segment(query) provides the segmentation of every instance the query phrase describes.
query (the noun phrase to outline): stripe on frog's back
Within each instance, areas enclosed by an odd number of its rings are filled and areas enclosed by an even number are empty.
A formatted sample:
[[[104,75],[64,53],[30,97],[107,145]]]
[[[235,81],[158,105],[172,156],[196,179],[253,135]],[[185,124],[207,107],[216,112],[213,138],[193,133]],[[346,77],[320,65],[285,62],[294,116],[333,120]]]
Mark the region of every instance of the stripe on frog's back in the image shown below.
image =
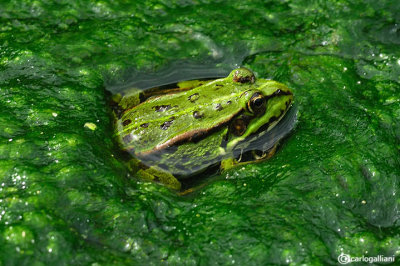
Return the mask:
[[[219,130],[243,112],[243,107],[236,112],[231,115],[224,120],[217,124],[212,127],[205,129],[200,129],[192,130],[176,136],[170,139],[165,142],[158,145],[153,149],[151,150],[135,153],[136,156],[141,157],[145,157],[152,154],[157,152],[161,152],[167,148],[188,142],[197,142],[215,132]]]

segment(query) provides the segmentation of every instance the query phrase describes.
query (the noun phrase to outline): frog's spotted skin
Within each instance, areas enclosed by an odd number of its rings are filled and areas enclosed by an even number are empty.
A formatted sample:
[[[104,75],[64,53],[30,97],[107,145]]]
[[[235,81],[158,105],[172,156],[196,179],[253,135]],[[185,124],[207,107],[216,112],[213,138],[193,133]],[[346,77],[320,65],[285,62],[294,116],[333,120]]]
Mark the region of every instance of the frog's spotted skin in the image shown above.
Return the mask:
[[[228,77],[211,81],[189,90],[184,90],[159,96],[154,96],[135,106],[123,110],[116,124],[116,134],[122,147],[148,166],[154,165],[171,174],[183,177],[199,171],[222,160],[236,156],[235,146],[240,143],[242,152],[247,137],[262,130],[270,130],[285,114],[292,102],[293,98],[292,91],[283,84],[270,80],[260,79],[256,80],[253,73],[244,67],[232,71]]]

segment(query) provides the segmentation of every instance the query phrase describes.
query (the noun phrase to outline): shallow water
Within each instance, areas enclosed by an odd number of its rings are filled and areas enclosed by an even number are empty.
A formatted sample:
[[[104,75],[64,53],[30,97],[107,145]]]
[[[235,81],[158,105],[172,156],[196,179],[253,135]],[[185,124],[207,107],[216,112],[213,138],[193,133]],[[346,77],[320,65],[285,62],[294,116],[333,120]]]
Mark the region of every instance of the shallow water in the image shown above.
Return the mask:
[[[399,221],[400,135],[400,4],[394,1],[225,1],[220,3],[204,1],[131,1],[81,1],[10,1],[0,4],[0,250],[3,264],[30,264],[35,261],[44,264],[134,263],[231,264],[336,264],[338,255],[344,253],[353,256],[398,256],[400,249]],[[106,101],[105,87],[117,89],[126,86],[147,86],[162,71],[173,73],[177,65],[203,65],[221,75],[240,65],[250,68],[260,77],[278,80],[294,89],[299,110],[298,125],[271,160],[235,169],[211,182],[194,196],[182,197],[157,184],[138,182],[115,157],[116,151],[111,139],[111,123]],[[85,123],[95,123],[95,131],[85,127]],[[181,74],[165,81],[170,82],[188,74]]]

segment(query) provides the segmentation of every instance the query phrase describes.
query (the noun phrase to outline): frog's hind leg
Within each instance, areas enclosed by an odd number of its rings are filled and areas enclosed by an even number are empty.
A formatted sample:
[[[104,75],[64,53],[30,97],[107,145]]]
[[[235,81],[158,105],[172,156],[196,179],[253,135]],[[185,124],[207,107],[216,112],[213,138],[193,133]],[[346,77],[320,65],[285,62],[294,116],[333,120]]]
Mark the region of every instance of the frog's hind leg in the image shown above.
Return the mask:
[[[149,181],[157,182],[162,184],[172,189],[176,190],[180,190],[181,186],[181,184],[173,175],[158,168],[153,166],[147,169],[141,169],[138,171],[138,175],[143,179]]]
[[[171,174],[163,170],[156,166],[147,167],[135,158],[130,159],[126,165],[131,172],[136,173],[137,177],[142,180],[146,181],[150,181],[160,183],[174,190],[181,190],[181,183]]]

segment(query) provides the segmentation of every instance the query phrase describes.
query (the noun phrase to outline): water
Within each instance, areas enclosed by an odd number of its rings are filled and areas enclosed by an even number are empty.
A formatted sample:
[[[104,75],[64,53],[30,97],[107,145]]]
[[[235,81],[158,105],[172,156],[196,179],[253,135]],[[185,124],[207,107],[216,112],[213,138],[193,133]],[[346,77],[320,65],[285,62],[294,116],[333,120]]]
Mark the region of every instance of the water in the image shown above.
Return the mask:
[[[357,256],[398,256],[400,243],[398,224],[400,163],[399,159],[400,137],[400,52],[399,46],[400,5],[395,1],[251,1],[211,3],[205,1],[83,2],[9,1],[0,5],[0,252],[3,264],[31,264],[35,262],[46,264],[132,263],[209,264],[302,264],[315,265],[336,264],[341,253]],[[212,181],[194,196],[181,197],[161,186],[137,181],[116,158],[111,136],[111,122],[106,102],[105,87],[118,89],[126,85],[136,85],[135,80],[149,80],[143,86],[149,85],[159,72],[174,73],[180,64],[204,65],[222,75],[235,66],[242,65],[254,70],[258,77],[271,78],[286,84],[295,90],[299,113],[297,126],[271,160],[235,169]],[[95,130],[84,127],[85,123],[95,123]],[[165,82],[175,81],[180,75],[173,76]]]

